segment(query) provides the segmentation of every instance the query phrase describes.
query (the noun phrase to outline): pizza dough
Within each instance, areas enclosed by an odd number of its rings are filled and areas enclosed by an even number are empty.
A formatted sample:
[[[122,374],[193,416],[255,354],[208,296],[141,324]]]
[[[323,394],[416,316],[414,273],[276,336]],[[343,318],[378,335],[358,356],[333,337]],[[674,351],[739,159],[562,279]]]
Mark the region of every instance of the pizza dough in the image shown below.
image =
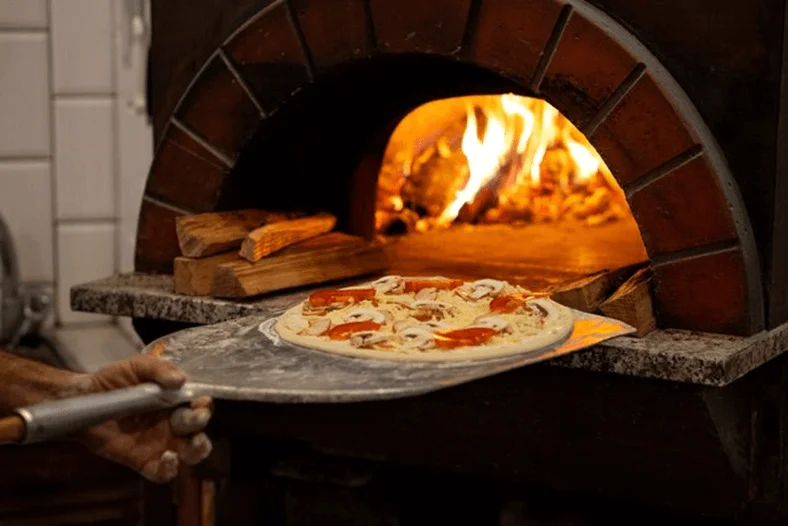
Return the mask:
[[[388,276],[359,286],[318,291],[305,301],[285,312],[276,322],[275,330],[282,339],[298,346],[351,356],[387,360],[431,361],[462,361],[494,358],[540,350],[563,342],[572,333],[573,317],[569,309],[545,298],[533,298],[527,290],[496,280],[466,282],[439,277],[424,278]]]

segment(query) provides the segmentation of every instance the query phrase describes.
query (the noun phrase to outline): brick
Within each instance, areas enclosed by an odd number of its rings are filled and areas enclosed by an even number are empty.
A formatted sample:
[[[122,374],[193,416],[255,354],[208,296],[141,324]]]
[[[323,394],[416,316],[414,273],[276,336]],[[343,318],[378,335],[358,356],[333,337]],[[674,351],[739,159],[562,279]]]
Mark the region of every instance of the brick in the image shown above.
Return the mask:
[[[654,267],[655,301],[659,324],[663,327],[729,334],[746,335],[750,333],[745,270],[741,250],[733,250],[705,256],[692,258]]]
[[[620,185],[623,186],[633,181],[645,173],[642,163],[631,157],[630,152],[622,145],[619,137],[615,135],[612,129],[602,124],[591,137],[587,137],[591,143],[603,159]]]
[[[294,29],[289,20],[286,7],[282,1],[265,10],[244,28],[225,46],[225,50],[237,66],[253,90],[265,112],[272,112],[296,90],[308,81],[306,61]]]
[[[175,218],[180,214],[170,209],[143,199],[141,206],[138,228],[135,258],[135,271],[153,273],[173,273],[173,259],[180,255],[175,226]]]
[[[146,187],[146,194],[174,205],[198,212],[212,211],[216,205],[229,170],[226,165],[180,129],[171,125],[161,143],[152,164]]]
[[[369,0],[370,10],[374,25],[378,48],[385,52],[421,52],[441,54],[453,54],[461,45],[470,6],[470,0],[432,0],[405,4],[396,0]]]
[[[571,16],[545,75],[540,92],[570,119],[577,124],[582,123],[594,115],[596,110],[625,78],[638,62],[601,29],[575,11]]]
[[[716,177],[704,156],[697,158],[675,171],[663,177],[636,193],[630,201],[630,206],[637,221],[646,246],[651,256],[733,239],[737,237],[730,211]]]
[[[370,54],[371,48],[367,33],[367,20],[362,0],[292,0],[293,8],[311,54],[315,67],[318,72],[343,62],[366,57]]]
[[[237,158],[243,146],[256,129],[261,117],[260,113],[252,100],[220,57],[215,57],[196,80],[178,109],[176,116],[210,144],[231,159]]]
[[[466,58],[478,64],[506,74],[515,79],[526,82],[530,79],[538,63],[541,54],[548,40],[561,9],[561,4],[553,0],[524,0],[516,2],[509,0],[483,0],[481,5],[475,30],[467,48],[463,53]]]
[[[622,150],[612,155],[618,159],[625,156],[632,161],[632,173],[625,175],[625,179],[634,179],[690,148],[695,142],[676,111],[647,72],[608,117],[591,139],[594,144],[606,135],[609,141],[603,147],[609,151],[615,148]],[[610,137],[615,137],[615,141],[609,140]]]

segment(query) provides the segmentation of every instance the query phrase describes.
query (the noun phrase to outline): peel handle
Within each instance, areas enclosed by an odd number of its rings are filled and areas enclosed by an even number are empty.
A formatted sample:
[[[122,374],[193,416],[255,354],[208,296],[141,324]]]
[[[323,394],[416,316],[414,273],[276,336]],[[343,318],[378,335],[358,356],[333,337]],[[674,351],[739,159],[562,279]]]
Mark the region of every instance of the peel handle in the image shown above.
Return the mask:
[[[166,390],[153,383],[146,383],[132,387],[75,397],[49,401],[15,410],[16,415],[0,421],[0,444],[4,441],[16,441],[24,443],[39,442],[62,437],[107,421],[133,415],[171,408],[192,399],[195,395],[187,385],[178,390]],[[20,418],[24,426],[24,433],[19,437],[19,422]],[[6,430],[5,437],[2,430]]]

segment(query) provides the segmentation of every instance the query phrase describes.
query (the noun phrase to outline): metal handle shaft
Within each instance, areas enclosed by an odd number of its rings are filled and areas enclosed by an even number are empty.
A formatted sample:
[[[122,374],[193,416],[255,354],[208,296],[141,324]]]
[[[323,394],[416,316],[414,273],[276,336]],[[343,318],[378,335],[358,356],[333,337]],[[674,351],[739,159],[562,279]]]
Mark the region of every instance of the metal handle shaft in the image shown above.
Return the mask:
[[[174,407],[195,397],[193,390],[187,385],[178,390],[165,390],[156,384],[146,383],[137,386],[105,392],[45,402],[14,411],[25,420],[26,431],[23,443],[39,442],[68,435],[77,431],[91,427],[112,419]]]

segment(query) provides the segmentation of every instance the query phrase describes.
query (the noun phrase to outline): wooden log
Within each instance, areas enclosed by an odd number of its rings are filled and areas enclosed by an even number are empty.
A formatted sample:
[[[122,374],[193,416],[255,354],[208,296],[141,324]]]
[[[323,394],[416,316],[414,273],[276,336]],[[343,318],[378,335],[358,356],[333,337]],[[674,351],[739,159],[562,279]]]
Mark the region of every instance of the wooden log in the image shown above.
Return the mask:
[[[240,247],[247,234],[253,230],[265,224],[297,217],[304,214],[296,213],[284,213],[250,209],[236,211],[207,213],[188,216],[180,216],[176,218],[176,232],[182,255],[189,257],[204,257]]]
[[[211,294],[215,297],[230,298],[243,298],[294,287],[381,272],[387,269],[387,262],[383,251],[378,243],[367,241],[360,237],[335,232],[319,236],[286,248],[255,263],[242,260],[220,264],[217,269]]]
[[[174,288],[176,293],[193,296],[209,296],[213,287],[214,276],[220,264],[240,260],[236,251],[232,251],[201,258],[176,257],[174,261]]]
[[[597,312],[602,302],[622,283],[633,274],[639,266],[629,266],[614,270],[604,270],[561,286],[551,295],[551,299],[568,307],[585,312],[592,313]]]
[[[656,322],[650,284],[651,278],[650,269],[644,268],[637,272],[621,286],[607,299],[598,307],[605,316],[619,320],[632,326],[637,330],[637,336],[642,337],[656,329]]]
[[[243,242],[239,255],[248,261],[253,263],[258,261],[264,257],[285,247],[317,236],[331,231],[336,223],[336,217],[330,214],[325,213],[307,217],[270,223],[258,228],[247,234]]]

